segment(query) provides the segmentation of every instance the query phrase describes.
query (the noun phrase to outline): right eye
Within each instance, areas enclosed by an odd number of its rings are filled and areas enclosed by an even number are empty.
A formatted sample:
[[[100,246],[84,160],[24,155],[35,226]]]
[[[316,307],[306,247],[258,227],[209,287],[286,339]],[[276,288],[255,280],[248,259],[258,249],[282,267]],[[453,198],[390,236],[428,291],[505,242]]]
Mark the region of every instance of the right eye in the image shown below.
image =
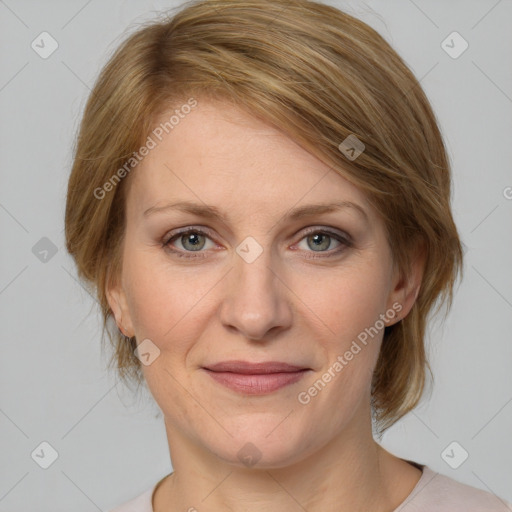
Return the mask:
[[[206,243],[204,239],[209,237],[207,232],[197,228],[187,228],[173,235],[171,232],[171,238],[166,238],[162,245],[177,256],[180,257],[190,258],[205,257],[204,255],[197,255],[189,254],[195,252],[202,253],[201,249],[203,249]],[[182,245],[183,249],[176,249],[173,244],[176,240]]]

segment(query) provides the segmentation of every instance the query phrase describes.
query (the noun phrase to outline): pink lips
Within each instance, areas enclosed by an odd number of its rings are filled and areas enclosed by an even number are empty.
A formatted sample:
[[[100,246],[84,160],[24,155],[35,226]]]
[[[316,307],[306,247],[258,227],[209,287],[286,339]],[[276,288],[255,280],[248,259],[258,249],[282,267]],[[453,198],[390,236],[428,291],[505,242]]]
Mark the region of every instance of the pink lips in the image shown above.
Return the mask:
[[[280,362],[252,363],[241,361],[226,361],[203,368],[213,379],[227,387],[244,394],[266,394],[296,382],[302,378],[309,368],[307,368]]]

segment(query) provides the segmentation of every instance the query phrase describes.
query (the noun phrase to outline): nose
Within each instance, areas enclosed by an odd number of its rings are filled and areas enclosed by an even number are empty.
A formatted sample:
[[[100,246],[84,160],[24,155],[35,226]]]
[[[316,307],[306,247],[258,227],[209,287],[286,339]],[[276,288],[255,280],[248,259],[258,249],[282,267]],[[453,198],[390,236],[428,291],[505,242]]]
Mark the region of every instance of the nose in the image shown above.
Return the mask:
[[[220,316],[222,324],[231,331],[236,331],[246,339],[268,341],[269,337],[290,327],[292,319],[292,309],[289,300],[291,292],[284,283],[284,275],[274,263],[272,267],[272,256],[269,250],[265,249],[254,261],[249,262],[237,254],[233,255],[234,267],[226,277],[223,300],[220,310]]]

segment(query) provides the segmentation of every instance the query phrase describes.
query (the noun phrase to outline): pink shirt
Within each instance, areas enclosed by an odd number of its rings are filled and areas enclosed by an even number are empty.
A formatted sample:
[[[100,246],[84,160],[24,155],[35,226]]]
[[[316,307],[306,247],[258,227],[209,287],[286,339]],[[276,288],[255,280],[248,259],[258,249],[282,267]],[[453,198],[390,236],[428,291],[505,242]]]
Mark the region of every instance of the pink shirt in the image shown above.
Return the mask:
[[[440,474],[423,465],[417,465],[423,470],[423,474],[410,494],[393,512],[512,512],[512,504],[508,503],[492,494],[458,482],[451,478]],[[152,494],[160,481],[137,497],[110,511],[111,512],[153,512],[152,503]]]

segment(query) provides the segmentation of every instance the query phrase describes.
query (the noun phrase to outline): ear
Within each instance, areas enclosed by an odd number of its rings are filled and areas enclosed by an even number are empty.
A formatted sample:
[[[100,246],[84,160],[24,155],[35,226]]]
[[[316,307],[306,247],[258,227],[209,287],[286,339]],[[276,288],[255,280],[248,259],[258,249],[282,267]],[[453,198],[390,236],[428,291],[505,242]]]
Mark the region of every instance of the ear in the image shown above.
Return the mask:
[[[394,309],[392,304],[400,304],[401,308],[395,318],[386,325],[390,326],[406,317],[412,308],[418,296],[423,277],[426,260],[426,248],[424,242],[420,241],[415,246],[411,254],[410,269],[406,276],[396,268],[393,279],[393,287],[388,300],[388,308]]]
[[[107,284],[105,290],[107,300],[115,318],[116,323],[119,329],[125,336],[130,337],[135,335],[126,297],[124,290],[120,284],[116,283],[117,284]]]

